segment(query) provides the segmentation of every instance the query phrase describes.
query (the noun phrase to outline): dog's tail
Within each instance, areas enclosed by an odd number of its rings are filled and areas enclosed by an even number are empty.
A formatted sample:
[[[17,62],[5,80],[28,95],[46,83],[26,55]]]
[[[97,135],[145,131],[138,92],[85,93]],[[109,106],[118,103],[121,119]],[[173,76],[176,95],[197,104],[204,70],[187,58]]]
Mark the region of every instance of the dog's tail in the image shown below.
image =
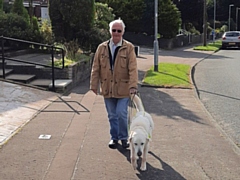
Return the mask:
[[[138,112],[144,112],[144,110],[145,112],[144,107],[141,100],[139,96],[135,94],[132,94],[131,96],[131,100],[132,100]]]

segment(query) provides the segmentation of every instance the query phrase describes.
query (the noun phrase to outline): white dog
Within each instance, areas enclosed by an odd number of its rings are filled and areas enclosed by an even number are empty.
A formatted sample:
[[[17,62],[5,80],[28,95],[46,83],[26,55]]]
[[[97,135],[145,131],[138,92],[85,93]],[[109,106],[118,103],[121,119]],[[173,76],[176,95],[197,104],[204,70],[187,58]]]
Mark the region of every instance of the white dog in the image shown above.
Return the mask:
[[[134,169],[134,171],[137,167],[137,162],[138,158],[142,156],[142,160],[140,169],[143,171],[147,170],[146,169],[146,165],[147,157],[149,146],[149,140],[151,140],[152,135],[152,131],[154,127],[154,124],[151,115],[144,111],[144,107],[143,106],[140,98],[136,95],[132,95],[132,99],[136,107],[137,111],[136,115],[133,118],[130,125],[130,133],[129,137],[130,149],[130,153],[131,163]]]

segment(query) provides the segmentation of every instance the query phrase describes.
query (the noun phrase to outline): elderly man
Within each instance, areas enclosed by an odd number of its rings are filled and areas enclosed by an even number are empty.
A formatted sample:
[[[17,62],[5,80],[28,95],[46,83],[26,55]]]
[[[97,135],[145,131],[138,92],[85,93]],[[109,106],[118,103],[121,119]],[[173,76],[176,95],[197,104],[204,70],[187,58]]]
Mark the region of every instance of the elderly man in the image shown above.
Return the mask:
[[[90,83],[90,90],[97,94],[99,85],[100,83],[100,91],[104,98],[105,105],[108,115],[110,126],[110,133],[111,139],[109,143],[109,148],[113,149],[117,147],[118,142],[120,139],[123,148],[129,148],[128,139],[128,125],[127,118],[128,110],[129,94],[136,93],[137,89],[138,76],[136,54],[135,56],[134,46],[129,42],[123,39],[124,29],[125,31],[125,26],[124,22],[120,19],[112,21],[109,25],[110,29],[111,39],[99,45],[95,54],[92,69]]]

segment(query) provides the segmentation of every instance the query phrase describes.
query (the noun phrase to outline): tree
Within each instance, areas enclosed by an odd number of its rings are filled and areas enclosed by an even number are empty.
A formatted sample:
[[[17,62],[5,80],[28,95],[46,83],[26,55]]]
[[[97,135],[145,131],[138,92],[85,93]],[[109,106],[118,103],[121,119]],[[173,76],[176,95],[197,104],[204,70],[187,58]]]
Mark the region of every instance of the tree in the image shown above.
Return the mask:
[[[30,20],[30,24],[32,24],[33,12],[33,0],[29,0],[29,12]]]
[[[196,0],[192,1],[186,0],[173,0],[174,4],[176,4],[177,7],[181,13],[182,24],[182,28],[185,29],[185,25],[190,23],[191,24],[198,30],[202,32],[203,30],[203,0]]]
[[[0,12],[4,11],[3,10],[3,0],[0,0]]]
[[[126,30],[128,31],[135,32],[140,32],[142,27],[142,22],[141,22],[143,14],[146,8],[146,4],[145,4],[144,0],[134,0],[130,1],[114,0],[101,0],[98,2],[107,3],[113,10],[113,14],[114,14],[116,18],[121,18],[124,22],[126,26]]]
[[[28,13],[26,9],[23,5],[23,0],[15,0],[13,4],[11,12],[23,17],[29,22],[29,17]]]
[[[113,8],[113,12],[116,16],[116,18],[121,17],[127,26],[126,31],[138,33],[146,33],[149,35],[154,35],[154,1],[144,0],[134,0],[130,1],[114,0],[98,0],[101,2],[107,3]],[[169,38],[174,37],[178,32],[179,28],[181,24],[181,16],[179,11],[177,7],[173,4],[171,0],[158,0],[159,8],[159,31],[165,38]]]
[[[4,13],[0,14],[0,34],[4,36],[9,37],[26,40],[31,40],[32,36],[33,38],[32,30],[29,23],[24,17],[20,16],[15,13]],[[18,44],[20,44],[15,42],[13,44],[14,46]]]
[[[94,19],[94,0],[70,0],[72,1],[66,0],[50,0],[49,3],[49,14],[51,21],[53,29],[53,32],[56,38],[56,40],[60,42],[69,41],[81,38],[85,35],[84,34],[92,28]]]
[[[141,32],[145,33],[149,35],[153,35],[154,33],[154,0],[150,1],[149,0],[145,0],[146,7],[144,11],[142,16],[142,20],[141,24],[142,24],[141,28]]]
[[[88,34],[91,51],[94,52],[97,48],[97,47],[101,42],[105,41],[110,38],[109,27],[109,21],[110,23],[113,19],[114,21],[114,16],[112,13],[112,8],[108,7],[108,5],[106,4],[96,2],[95,5],[96,13],[94,24],[94,26]]]
[[[108,30],[109,29],[108,24],[114,19],[115,15],[112,14],[113,9],[106,4],[96,2],[95,5],[95,19],[94,26],[99,28],[100,29],[104,29]]]
[[[177,7],[173,4],[171,0],[160,0],[159,3],[158,9],[159,13],[158,26],[158,30],[161,36],[163,36],[163,38],[171,38],[175,37],[178,32],[181,25],[181,15]]]

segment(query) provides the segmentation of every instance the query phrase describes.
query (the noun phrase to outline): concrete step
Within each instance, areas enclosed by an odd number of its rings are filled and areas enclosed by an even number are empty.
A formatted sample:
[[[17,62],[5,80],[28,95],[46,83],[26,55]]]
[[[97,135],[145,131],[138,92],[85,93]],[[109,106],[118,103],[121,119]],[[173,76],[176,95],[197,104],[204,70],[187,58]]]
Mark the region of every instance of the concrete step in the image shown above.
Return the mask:
[[[35,78],[35,75],[31,75],[19,74],[11,74],[5,77],[7,78],[5,79],[9,80],[21,82],[25,83],[29,83],[31,81]]]
[[[68,79],[58,79],[54,81],[55,87],[55,91],[57,92],[61,92],[59,93],[65,92],[71,88],[72,84],[72,80]],[[37,86],[51,90],[52,90],[52,80],[46,79],[36,79],[29,83],[30,84],[34,86]]]
[[[6,76],[13,72],[13,69],[5,69],[5,76]],[[3,69],[0,69],[0,77],[3,77]]]
[[[48,79],[36,79],[32,81],[28,84],[30,84],[35,86],[39,86],[45,88],[49,88],[49,86],[52,82],[52,80]]]

